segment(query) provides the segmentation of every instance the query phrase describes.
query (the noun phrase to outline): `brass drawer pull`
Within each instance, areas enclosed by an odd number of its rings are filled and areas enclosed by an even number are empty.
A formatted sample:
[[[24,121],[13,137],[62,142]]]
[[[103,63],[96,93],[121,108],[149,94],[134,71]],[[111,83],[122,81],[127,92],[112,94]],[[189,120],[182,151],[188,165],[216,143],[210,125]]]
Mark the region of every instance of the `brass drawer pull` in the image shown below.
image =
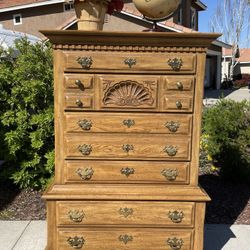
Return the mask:
[[[82,237],[74,236],[76,237],[69,237],[67,240],[67,241],[69,244],[69,245],[75,249],[81,249],[83,246],[85,242],[84,238]]]
[[[124,152],[129,153],[129,151],[133,151],[134,150],[134,146],[130,144],[124,144],[122,147],[123,151],[126,151]]]
[[[94,170],[91,168],[78,168],[76,171],[76,173],[80,176],[82,180],[86,180],[86,181],[91,179],[94,173]]]
[[[176,85],[178,89],[179,90],[183,90],[183,86],[182,82],[177,82]]]
[[[166,122],[165,127],[169,129],[169,131],[174,133],[177,132],[180,126],[180,123],[179,122],[169,121],[171,122]]]
[[[173,223],[181,223],[183,218],[184,218],[184,214],[183,211],[178,211],[176,210],[172,212],[170,211],[169,210],[168,216],[171,220]]]
[[[174,71],[179,71],[181,68],[183,64],[183,63],[182,59],[178,58],[173,58],[175,59],[169,59],[168,61],[168,65],[171,66]]]
[[[127,176],[125,177],[129,177],[130,175],[135,173],[135,170],[132,168],[125,167],[127,168],[122,168],[121,171],[122,174],[125,175]]]
[[[82,90],[84,90],[84,85],[81,81],[81,79],[80,81],[79,79],[75,81],[75,84]]]
[[[92,57],[78,57],[77,60],[77,62],[83,67],[81,68],[88,69],[92,66],[93,62],[93,61]]]
[[[175,181],[178,175],[179,174],[177,169],[163,169],[161,173],[168,181]]]
[[[125,245],[130,241],[133,241],[133,236],[129,235],[120,235],[118,239],[120,240],[118,241],[122,241]]]
[[[128,58],[124,60],[124,63],[129,66],[130,69],[133,65],[136,65],[136,59],[132,58]]]
[[[180,250],[182,247],[184,243],[183,239],[179,238],[181,239],[179,239],[175,237],[173,238],[168,238],[166,242],[171,248],[173,250]]]
[[[83,155],[90,155],[92,151],[92,146],[91,145],[83,144],[84,145],[80,145],[79,144],[78,149]]]
[[[74,222],[81,223],[79,222],[83,222],[82,221],[85,216],[84,212],[81,210],[82,211],[76,210],[70,210],[68,213],[68,215],[71,221],[72,220]]]
[[[79,99],[77,99],[76,102],[75,102],[78,107],[82,107],[83,105],[82,101]]]
[[[182,107],[182,105],[181,101],[176,101],[176,107],[179,109],[183,108]]]
[[[178,148],[176,146],[170,145],[171,146],[167,146],[164,148],[164,152],[168,154],[170,156],[176,156],[177,152],[178,152]]]
[[[133,210],[134,209],[130,208],[124,207],[126,208],[120,208],[118,212],[120,212],[118,213],[126,218],[131,215],[133,214]]]
[[[135,125],[135,121],[130,119],[126,120],[124,120],[123,123],[123,125],[127,126],[129,128]]]
[[[92,126],[92,121],[91,120],[83,119],[85,120],[80,120],[78,121],[78,125],[84,130],[90,130]]]

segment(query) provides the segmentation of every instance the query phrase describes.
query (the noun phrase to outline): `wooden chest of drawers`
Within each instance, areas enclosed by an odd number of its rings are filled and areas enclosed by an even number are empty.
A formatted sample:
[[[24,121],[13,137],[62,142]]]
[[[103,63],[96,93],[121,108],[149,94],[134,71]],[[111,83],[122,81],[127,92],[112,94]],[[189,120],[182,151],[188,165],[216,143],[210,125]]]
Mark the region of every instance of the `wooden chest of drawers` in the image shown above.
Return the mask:
[[[199,144],[205,60],[207,47],[218,36],[214,34],[126,33],[63,31],[44,31],[43,33],[52,41],[54,49],[55,95],[55,116],[56,168],[54,183],[43,196],[47,200],[48,236],[47,250],[63,250],[74,249],[99,250],[202,250],[205,203],[209,198],[198,184]]]

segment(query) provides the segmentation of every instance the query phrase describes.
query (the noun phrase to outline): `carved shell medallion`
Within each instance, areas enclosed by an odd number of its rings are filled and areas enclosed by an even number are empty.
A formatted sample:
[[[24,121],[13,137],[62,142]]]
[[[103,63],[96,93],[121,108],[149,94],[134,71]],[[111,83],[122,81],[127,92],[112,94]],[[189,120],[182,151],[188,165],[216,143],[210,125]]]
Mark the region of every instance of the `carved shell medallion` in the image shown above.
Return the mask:
[[[133,81],[122,81],[118,83],[117,83],[111,87],[106,91],[104,96],[103,101],[105,105],[114,104],[120,106],[138,106],[148,104],[146,105],[151,105],[155,102],[150,91],[148,88],[137,82]]]

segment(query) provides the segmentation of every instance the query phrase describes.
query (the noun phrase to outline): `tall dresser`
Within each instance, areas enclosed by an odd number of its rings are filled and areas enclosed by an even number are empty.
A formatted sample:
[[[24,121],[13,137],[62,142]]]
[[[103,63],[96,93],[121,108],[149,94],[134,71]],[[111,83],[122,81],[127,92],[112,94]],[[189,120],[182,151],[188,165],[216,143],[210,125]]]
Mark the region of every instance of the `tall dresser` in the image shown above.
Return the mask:
[[[73,249],[98,250],[202,250],[205,204],[210,199],[198,184],[199,146],[205,61],[207,47],[219,35],[194,33],[187,34],[165,33],[139,33],[60,31],[43,31],[53,44],[54,51],[55,103],[55,141],[56,149],[54,182],[44,195],[47,202],[47,212],[48,234],[47,250],[68,250]]]

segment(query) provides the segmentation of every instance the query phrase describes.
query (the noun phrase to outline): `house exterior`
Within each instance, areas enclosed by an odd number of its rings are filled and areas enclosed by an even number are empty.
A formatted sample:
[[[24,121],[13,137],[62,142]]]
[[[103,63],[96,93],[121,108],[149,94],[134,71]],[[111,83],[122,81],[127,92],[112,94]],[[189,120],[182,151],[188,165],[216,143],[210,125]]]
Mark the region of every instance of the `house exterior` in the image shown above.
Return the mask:
[[[50,29],[76,29],[77,27],[73,3],[68,0],[52,0],[48,1],[44,0],[0,0],[0,22],[4,28],[27,33],[43,38],[43,37],[39,30]],[[207,7],[199,0],[187,0],[182,2],[182,4],[177,12],[172,17],[165,21],[159,23],[158,25],[161,30],[167,32],[197,32],[199,27],[198,21],[199,19],[199,12],[206,10]],[[150,22],[143,18],[142,14],[135,8],[131,0],[124,0],[125,4],[123,10],[120,12],[115,12],[112,16],[106,15],[104,31],[140,31],[149,29],[153,26]],[[223,43],[217,41],[208,49],[205,87],[220,88],[221,78],[221,63]]]

